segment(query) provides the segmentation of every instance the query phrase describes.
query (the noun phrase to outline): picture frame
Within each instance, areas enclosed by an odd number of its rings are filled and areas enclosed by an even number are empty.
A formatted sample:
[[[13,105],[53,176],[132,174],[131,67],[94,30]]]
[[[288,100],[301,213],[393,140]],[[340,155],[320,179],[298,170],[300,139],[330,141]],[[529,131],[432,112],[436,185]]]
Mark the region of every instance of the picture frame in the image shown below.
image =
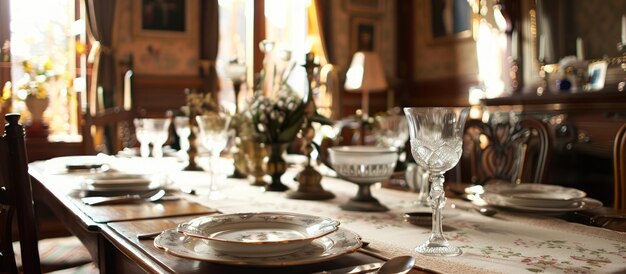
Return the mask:
[[[381,14],[384,10],[384,0],[347,0],[347,6],[348,10],[353,13],[372,14]]]
[[[134,20],[134,34],[140,36],[167,37],[187,37],[191,32],[191,19],[192,1],[188,0],[134,0],[133,10]]]
[[[428,32],[427,39],[429,44],[451,43],[469,39],[472,37],[472,9],[467,0],[426,0],[423,1],[426,14],[425,18]]]
[[[367,17],[357,17],[359,16],[351,18],[350,29],[350,50],[351,55],[358,51],[374,51],[380,54],[382,39],[382,24],[379,19]]]
[[[607,61],[597,61],[589,64],[588,68],[589,86],[589,91],[594,91],[603,90],[606,78],[608,63]]]

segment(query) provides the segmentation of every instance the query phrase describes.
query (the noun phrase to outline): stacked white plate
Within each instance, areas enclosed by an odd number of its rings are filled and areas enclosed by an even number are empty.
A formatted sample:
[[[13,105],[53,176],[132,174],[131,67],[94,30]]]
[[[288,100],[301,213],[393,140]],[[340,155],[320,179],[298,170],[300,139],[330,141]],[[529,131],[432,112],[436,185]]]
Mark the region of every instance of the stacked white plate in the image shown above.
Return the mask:
[[[261,212],[259,213],[243,213],[202,216],[181,224],[175,229],[166,230],[154,240],[155,247],[160,248],[173,255],[191,259],[229,264],[274,266],[308,264],[328,260],[344,254],[355,251],[363,245],[357,233],[339,227],[339,222],[328,218],[296,213],[276,212]]]
[[[495,184],[486,186],[483,198],[488,204],[508,208],[519,210],[537,212],[564,212],[584,210],[603,206],[601,201],[586,197],[586,193],[580,190],[556,185],[540,184]]]

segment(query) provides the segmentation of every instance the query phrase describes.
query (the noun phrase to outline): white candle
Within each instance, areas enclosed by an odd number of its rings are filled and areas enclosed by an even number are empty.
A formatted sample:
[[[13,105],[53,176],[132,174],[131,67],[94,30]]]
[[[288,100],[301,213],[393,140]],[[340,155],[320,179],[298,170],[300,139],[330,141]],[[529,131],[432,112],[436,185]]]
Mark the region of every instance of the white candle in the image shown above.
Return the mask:
[[[621,41],[622,45],[626,45],[626,15],[623,15],[622,18],[622,22],[621,27],[622,25],[621,32]]]
[[[511,49],[511,56],[513,60],[517,60],[518,58],[517,54],[518,48],[518,34],[516,29],[512,34]]]
[[[576,53],[577,59],[581,60],[585,60],[584,53],[583,41],[581,37],[578,37],[576,40]]]
[[[131,91],[131,78],[133,74],[134,73],[131,70],[127,71],[124,77],[123,102],[124,111],[125,110],[131,110],[132,106]]]
[[[539,53],[538,58],[540,62],[544,62],[545,61],[544,57],[545,59],[545,37],[542,35],[540,35],[539,46]]]

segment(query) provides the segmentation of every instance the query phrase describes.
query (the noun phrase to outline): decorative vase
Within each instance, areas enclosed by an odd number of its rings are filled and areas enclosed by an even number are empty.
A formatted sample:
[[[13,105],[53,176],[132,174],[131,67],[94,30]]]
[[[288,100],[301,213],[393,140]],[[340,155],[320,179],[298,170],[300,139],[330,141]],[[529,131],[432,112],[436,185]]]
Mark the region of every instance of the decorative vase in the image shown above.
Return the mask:
[[[249,180],[253,186],[266,186],[267,182],[264,180],[265,170],[265,165],[264,161],[267,156],[268,158],[268,150],[264,143],[257,142],[254,140],[246,140],[242,142],[243,154],[247,164],[246,168],[246,172]]]
[[[286,143],[273,143],[269,144],[270,148],[270,153],[265,159],[265,173],[271,176],[271,183],[265,187],[267,191],[285,191],[289,188],[281,182],[281,177],[286,172],[287,164],[283,157],[283,153],[289,144]]]
[[[50,101],[48,97],[44,98],[38,98],[34,96],[27,96],[25,103],[27,108],[31,115],[31,120],[29,124],[27,124],[27,129],[28,137],[36,137],[43,138],[48,136],[48,126],[43,119],[43,114],[49,105]]]

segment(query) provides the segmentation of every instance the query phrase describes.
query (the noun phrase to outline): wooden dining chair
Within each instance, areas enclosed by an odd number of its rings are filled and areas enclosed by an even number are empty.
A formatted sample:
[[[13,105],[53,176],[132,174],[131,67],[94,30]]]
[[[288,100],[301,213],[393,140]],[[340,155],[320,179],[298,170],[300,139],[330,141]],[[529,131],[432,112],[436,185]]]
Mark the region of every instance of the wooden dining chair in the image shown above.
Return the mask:
[[[626,210],[626,123],[618,130],[614,142],[613,158],[614,156],[614,208],[624,210]]]
[[[23,126],[17,122],[21,119],[19,114],[6,114],[7,123],[0,142],[0,273],[38,273],[67,268],[83,265],[91,261],[88,251],[72,237],[64,237],[56,239],[49,239],[43,244],[38,241],[38,227],[33,202],[33,197],[30,178],[28,172],[28,162],[25,143],[25,132]],[[19,237],[18,243],[13,242],[14,229],[17,229]],[[16,225],[12,222],[16,219]]]
[[[476,184],[484,184],[490,181],[503,181],[515,183],[542,183],[546,181],[551,152],[552,141],[546,125],[535,118],[523,118],[518,122],[492,122],[486,123],[476,119],[471,119],[465,122],[463,152],[459,165],[461,181]]]

